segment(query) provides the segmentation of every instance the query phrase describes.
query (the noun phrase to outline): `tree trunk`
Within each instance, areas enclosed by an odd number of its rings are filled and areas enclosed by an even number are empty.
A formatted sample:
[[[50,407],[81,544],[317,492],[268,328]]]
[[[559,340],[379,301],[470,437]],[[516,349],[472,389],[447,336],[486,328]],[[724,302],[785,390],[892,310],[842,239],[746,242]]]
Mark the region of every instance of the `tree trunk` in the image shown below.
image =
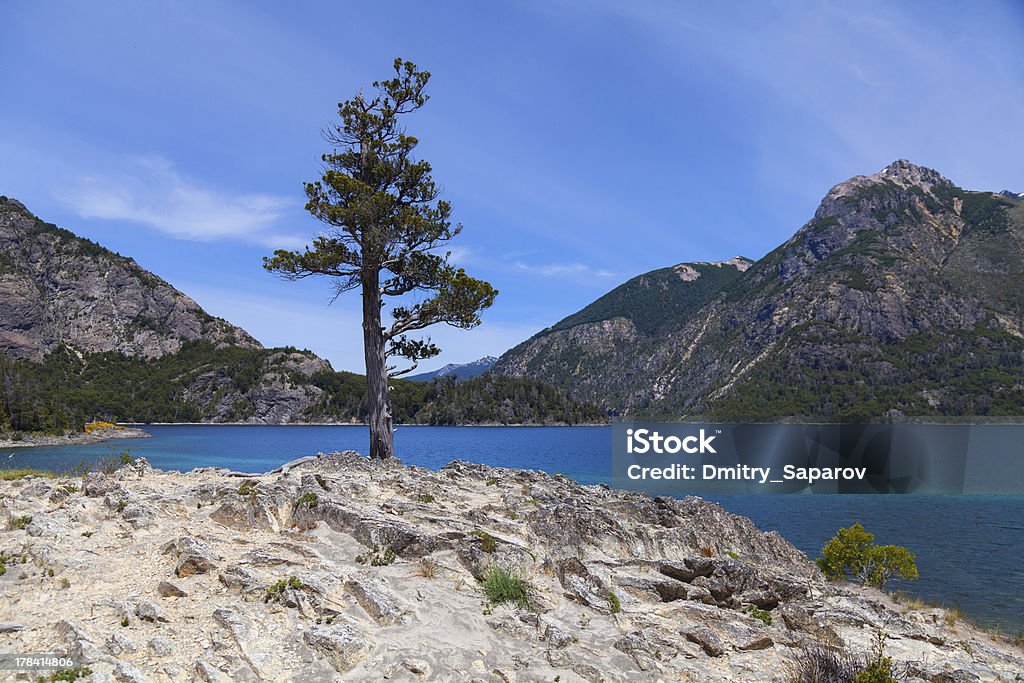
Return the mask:
[[[365,358],[369,433],[370,431],[370,459],[384,459],[394,457],[393,430],[385,352],[385,345],[381,321],[381,297],[378,274],[365,279],[362,284],[364,347]]]

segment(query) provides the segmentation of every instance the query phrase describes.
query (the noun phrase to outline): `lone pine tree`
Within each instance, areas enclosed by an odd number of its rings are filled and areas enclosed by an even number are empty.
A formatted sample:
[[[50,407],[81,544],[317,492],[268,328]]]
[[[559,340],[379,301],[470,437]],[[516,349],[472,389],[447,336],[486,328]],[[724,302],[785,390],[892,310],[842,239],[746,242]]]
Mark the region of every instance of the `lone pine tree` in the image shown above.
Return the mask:
[[[334,149],[321,157],[325,167],[320,180],[305,184],[306,209],[328,228],[302,251],[276,250],[273,256],[264,259],[264,268],[291,281],[318,275],[332,278],[336,297],[350,291],[361,290],[364,348],[371,458],[386,458],[394,456],[392,415],[388,380],[414,370],[420,361],[437,355],[441,350],[428,339],[413,339],[406,335],[440,322],[469,330],[480,323],[479,313],[491,305],[497,293],[489,283],[471,277],[448,262],[449,252],[436,252],[461,231],[461,225],[452,225],[450,203],[441,199],[428,162],[411,156],[419,141],[405,132],[400,120],[421,108],[429,98],[424,91],[431,74],[400,58],[394,61],[395,78],[373,83],[376,95],[371,98],[361,93],[339,104],[339,121],[325,129],[324,136]],[[386,298],[399,297],[390,310],[391,324],[386,327],[382,321]],[[404,358],[412,363],[403,369],[388,364],[390,358]]]

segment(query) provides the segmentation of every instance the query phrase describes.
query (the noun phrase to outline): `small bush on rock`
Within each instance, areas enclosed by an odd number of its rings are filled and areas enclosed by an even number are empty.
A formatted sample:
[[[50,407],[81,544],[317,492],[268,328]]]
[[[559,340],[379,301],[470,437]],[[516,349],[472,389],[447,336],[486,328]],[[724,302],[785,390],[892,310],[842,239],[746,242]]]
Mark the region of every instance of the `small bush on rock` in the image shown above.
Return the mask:
[[[92,674],[92,670],[87,667],[79,667],[72,669],[63,669],[51,674],[49,681],[67,681],[72,682],[76,681],[80,678],[84,678],[89,676]]]
[[[299,497],[296,501],[296,506],[306,505],[310,509],[317,507],[318,503],[318,497],[316,493],[308,492]]]
[[[822,557],[817,559],[818,566],[829,579],[836,580],[852,576],[865,585],[881,588],[894,576],[909,580],[917,579],[919,575],[914,556],[906,547],[891,545],[874,545],[874,534],[866,531],[859,522],[848,528],[840,528],[836,535],[822,547]]]
[[[900,683],[900,679],[896,677],[896,673],[892,658],[885,656],[884,645],[887,636],[879,630],[876,635],[871,655],[868,659],[863,670],[853,679],[853,683]]]
[[[238,494],[243,497],[258,493],[257,492],[258,482],[252,481],[245,481],[238,489]]]
[[[9,530],[21,530],[26,528],[31,522],[34,517],[26,515],[11,518],[9,522]]]
[[[497,544],[497,539],[485,531],[479,530],[474,530],[468,533],[472,536],[474,536],[480,539],[480,548],[486,553],[492,553],[496,550]]]
[[[280,601],[286,589],[290,588],[296,590],[300,590],[303,586],[302,581],[295,576],[291,576],[286,579],[280,580],[265,589],[264,602],[276,601]]]

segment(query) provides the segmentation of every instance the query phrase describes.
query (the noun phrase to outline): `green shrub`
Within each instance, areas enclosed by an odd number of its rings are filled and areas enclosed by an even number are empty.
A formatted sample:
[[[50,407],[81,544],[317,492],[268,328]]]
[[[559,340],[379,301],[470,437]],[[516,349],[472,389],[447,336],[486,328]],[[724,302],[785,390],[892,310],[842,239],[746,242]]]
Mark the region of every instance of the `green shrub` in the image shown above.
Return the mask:
[[[248,496],[257,493],[258,482],[252,481],[246,481],[239,487],[237,492],[241,496]]]
[[[386,547],[382,552],[374,555],[370,562],[371,566],[386,566],[391,564],[395,561],[396,557],[395,553],[390,547]]]
[[[26,528],[33,518],[32,516],[26,515],[12,518],[9,522],[9,530],[21,530]]]
[[[130,622],[129,623],[129,619],[127,616],[123,617],[120,623],[121,627],[128,627]]]
[[[286,589],[290,588],[296,590],[302,589],[303,585],[300,579],[293,575],[286,579],[282,579],[273,584],[265,589],[264,602],[276,601],[280,601]]]
[[[622,609],[620,600],[617,595],[613,591],[609,591],[607,598],[611,612],[612,614],[616,614],[621,613]]]
[[[382,548],[378,545],[374,544],[367,555],[360,554],[355,557],[355,561],[359,564],[368,564],[371,566],[386,566],[392,564],[396,559],[396,555],[393,549],[389,547]]]
[[[318,507],[318,497],[316,493],[308,492],[298,498],[295,503],[297,507],[304,504],[310,509]]]
[[[885,634],[879,631],[876,635],[871,654],[867,661],[863,670],[853,679],[853,683],[901,683],[895,674],[895,669],[892,658],[885,656],[884,645],[886,638]]]
[[[325,479],[322,475],[318,474],[314,474],[314,478],[318,484],[323,490],[328,491],[329,488]]]
[[[751,604],[743,607],[743,612],[761,621],[766,625],[770,626],[773,622],[773,618],[769,611],[758,608],[756,605]]]
[[[474,530],[469,532],[471,536],[474,536],[480,539],[480,548],[486,553],[493,553],[496,549],[498,543],[497,539],[485,531],[479,530]]]
[[[488,601],[494,605],[510,603],[520,608],[532,610],[533,606],[530,596],[534,589],[532,585],[524,578],[515,573],[496,566],[490,566],[485,572],[481,584],[482,589]]]
[[[78,667],[73,669],[63,669],[51,674],[50,679],[51,682],[58,681],[64,681],[73,682],[77,680],[92,675],[92,670],[87,667]]]
[[[880,546],[874,544],[874,535],[866,531],[859,522],[848,528],[840,528],[836,535],[822,547],[822,557],[817,559],[818,566],[829,579],[836,580],[852,576],[863,584],[881,588],[894,576],[909,580],[917,579],[919,575],[915,562],[915,555],[903,546],[886,545]]]

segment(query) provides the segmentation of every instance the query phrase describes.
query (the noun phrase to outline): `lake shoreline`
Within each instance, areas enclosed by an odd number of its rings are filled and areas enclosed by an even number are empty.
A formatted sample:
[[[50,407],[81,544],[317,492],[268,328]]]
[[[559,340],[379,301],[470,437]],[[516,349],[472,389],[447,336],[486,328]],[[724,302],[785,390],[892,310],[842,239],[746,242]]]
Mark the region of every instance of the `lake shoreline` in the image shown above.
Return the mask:
[[[894,586],[924,600],[959,606],[979,622],[1015,632],[1024,627],[1024,577],[1010,548],[1019,547],[1024,521],[1024,495],[890,495],[724,495],[707,497],[722,503],[728,511],[751,518],[765,531],[776,531],[813,557],[837,530],[859,520],[881,543],[905,546],[917,553],[921,579]],[[470,461],[488,465],[563,474],[584,485],[610,484],[612,427],[517,429],[408,426],[396,431],[396,450],[402,463],[438,472],[454,460]],[[254,425],[208,429],[204,426],[168,425],[149,428],[153,438],[132,442],[114,442],[163,470],[181,472],[211,467],[242,472],[268,472],[293,459],[312,454],[350,450],[368,452],[367,429],[313,427],[303,430]],[[39,469],[58,473],[111,455],[108,444],[3,450],[6,468]],[[958,563],[956,557],[986,557],[986,562]]]
[[[115,439],[151,438],[150,434],[133,425],[120,428],[112,428],[100,429],[89,432],[73,432],[60,435],[20,434],[18,440],[8,437],[0,439],[0,448],[29,448],[45,446],[78,446],[96,444]]]

